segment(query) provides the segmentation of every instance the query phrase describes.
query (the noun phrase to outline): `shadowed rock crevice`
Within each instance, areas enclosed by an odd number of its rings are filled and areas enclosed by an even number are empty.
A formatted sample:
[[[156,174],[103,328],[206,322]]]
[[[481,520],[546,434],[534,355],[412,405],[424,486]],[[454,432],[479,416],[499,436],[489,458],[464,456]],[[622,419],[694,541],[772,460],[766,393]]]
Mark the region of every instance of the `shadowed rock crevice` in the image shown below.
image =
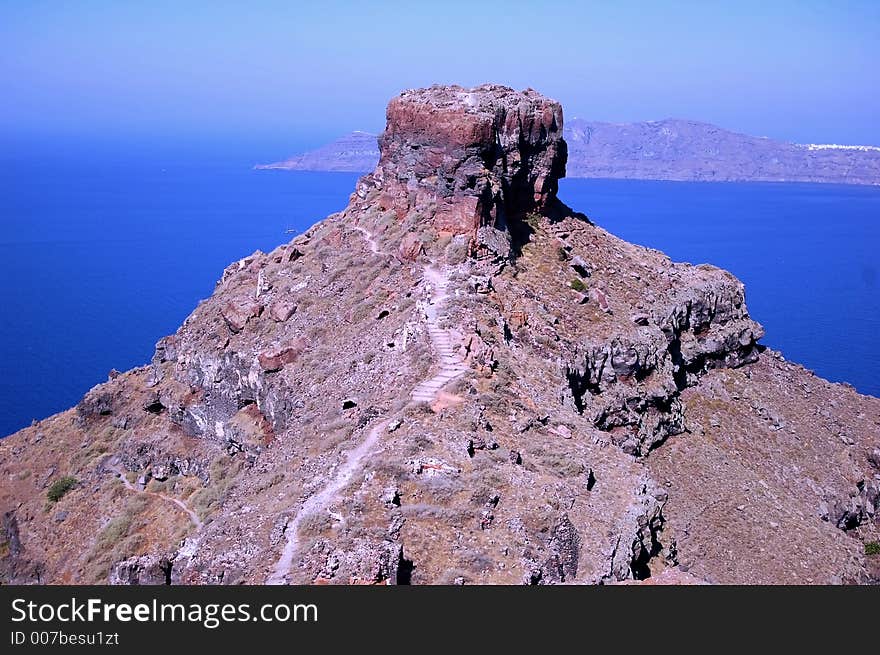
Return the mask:
[[[651,561],[663,552],[663,546],[659,539],[665,522],[661,510],[651,517],[647,517],[644,525],[639,528],[636,539],[632,545],[632,555],[630,561],[630,567],[633,579],[638,580],[644,580],[651,577],[652,573],[650,567]]]

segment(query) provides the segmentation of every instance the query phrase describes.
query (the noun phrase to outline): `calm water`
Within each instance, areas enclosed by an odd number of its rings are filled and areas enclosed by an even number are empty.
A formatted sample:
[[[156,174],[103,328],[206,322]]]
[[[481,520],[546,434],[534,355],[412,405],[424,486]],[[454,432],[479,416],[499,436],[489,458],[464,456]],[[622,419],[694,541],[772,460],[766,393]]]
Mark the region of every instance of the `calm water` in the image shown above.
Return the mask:
[[[0,279],[4,281],[0,336],[0,436],[72,405],[113,368],[124,370],[147,362],[159,337],[173,332],[201,298],[209,296],[225,265],[258,249],[268,250],[290,238],[287,229],[303,229],[345,205],[358,175],[253,171],[241,159],[228,163],[164,157],[121,162],[106,158],[70,157],[0,162]],[[851,382],[862,392],[880,395],[875,335],[880,334],[880,288],[875,260],[880,242],[880,189],[820,185],[700,184],[623,181],[565,180],[561,192],[563,199],[609,230],[629,240],[661,249],[677,260],[714,263],[729,269],[746,282],[750,311],[768,330],[764,342],[830,379]]]

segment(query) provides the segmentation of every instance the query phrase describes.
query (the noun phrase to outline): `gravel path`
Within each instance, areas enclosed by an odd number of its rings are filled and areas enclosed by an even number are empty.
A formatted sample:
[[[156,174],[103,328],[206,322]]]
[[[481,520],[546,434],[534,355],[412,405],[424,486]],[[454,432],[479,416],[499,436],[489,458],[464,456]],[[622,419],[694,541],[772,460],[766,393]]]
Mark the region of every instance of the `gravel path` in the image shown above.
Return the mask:
[[[370,247],[371,252],[375,254],[386,254],[379,247],[372,234],[366,229],[360,226],[354,226],[354,229],[361,233],[364,237]]]
[[[287,539],[281,556],[266,581],[267,585],[277,585],[286,584],[289,572],[293,563],[293,558],[300,547],[299,528],[304,518],[314,513],[324,510],[332,503],[339,491],[347,485],[366,457],[372,453],[382,433],[390,421],[386,419],[375,425],[361,444],[349,452],[344,463],[338,467],[333,477],[327,485],[304,502],[296,516],[286,525],[285,532]]]
[[[351,480],[362,464],[374,451],[391,418],[386,418],[372,427],[363,442],[349,452],[343,464],[337,468],[332,478],[324,487],[304,501],[298,512],[288,523],[285,529],[286,542],[280,556],[267,579],[265,584],[276,585],[287,584],[294,558],[301,546],[299,529],[305,517],[317,512],[327,510],[338,494]],[[446,289],[448,282],[444,272],[426,266],[424,271],[425,281],[430,285],[431,293],[425,307],[425,314],[429,336],[436,354],[437,373],[418,384],[411,393],[413,400],[419,402],[432,402],[437,400],[440,391],[449,382],[464,373],[468,369],[453,350],[451,332],[440,327],[441,316],[439,310],[448,295]],[[379,247],[371,233],[363,227],[353,226],[364,236],[373,254],[385,254]]]
[[[129,491],[156,497],[160,498],[168,502],[172,503],[185,513],[186,513],[198,532],[203,529],[204,525],[198,515],[181,500],[158,492],[153,492],[140,489],[131,483],[126,476],[124,471],[118,466],[111,466],[110,470],[115,473],[117,477]]]

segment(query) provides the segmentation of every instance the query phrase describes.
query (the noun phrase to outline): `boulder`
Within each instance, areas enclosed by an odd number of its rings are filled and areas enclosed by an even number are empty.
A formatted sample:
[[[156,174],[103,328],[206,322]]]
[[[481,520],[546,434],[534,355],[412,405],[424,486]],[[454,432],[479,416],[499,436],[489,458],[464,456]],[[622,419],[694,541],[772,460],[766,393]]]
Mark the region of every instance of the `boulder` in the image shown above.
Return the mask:
[[[111,569],[109,581],[110,585],[167,585],[171,583],[172,562],[166,557],[157,555],[142,555],[128,558],[116,563]]]
[[[263,351],[258,354],[258,362],[263,371],[268,372],[273,372],[281,369],[287,364],[294,362],[304,350],[305,344],[301,339],[288,344],[268,349]]]
[[[424,244],[415,234],[409,233],[402,239],[398,247],[398,256],[401,261],[410,262],[416,261],[420,255],[424,253]]]
[[[286,299],[279,299],[272,303],[269,308],[269,315],[275,322],[285,322],[294,314],[297,308],[297,305],[291,301]]]
[[[263,305],[249,299],[243,299],[238,301],[231,301],[225,304],[221,310],[221,315],[232,333],[239,333],[245,326],[250,319],[257,317],[263,312]]]

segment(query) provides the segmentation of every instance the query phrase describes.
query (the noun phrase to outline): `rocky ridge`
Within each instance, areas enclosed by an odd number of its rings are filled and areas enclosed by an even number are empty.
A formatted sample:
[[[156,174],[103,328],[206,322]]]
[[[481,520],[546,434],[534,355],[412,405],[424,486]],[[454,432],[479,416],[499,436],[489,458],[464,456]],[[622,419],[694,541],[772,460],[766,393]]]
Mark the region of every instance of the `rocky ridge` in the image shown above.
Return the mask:
[[[806,182],[869,185],[880,185],[880,148],[868,146],[822,146],[786,142],[732,132],[710,124],[696,121],[668,120],[623,124],[577,120],[570,122],[566,137],[571,149],[570,175],[576,177],[694,181]]]
[[[722,269],[671,262],[664,254],[619,240],[560,202],[555,194],[567,160],[561,105],[534,92],[488,85],[408,90],[389,103],[378,168],[359,181],[347,207],[271,253],[256,253],[226,268],[211,298],[201,303],[176,333],[159,341],[152,362],[97,386],[74,408],[0,441],[4,546],[0,560],[3,581],[225,584],[230,583],[609,583],[629,581],[744,583],[871,582],[878,564],[865,545],[877,540],[880,491],[880,401],[825,381],[758,344],[763,329],[748,315],[742,283]],[[45,491],[63,476],[65,492],[47,503]]]

